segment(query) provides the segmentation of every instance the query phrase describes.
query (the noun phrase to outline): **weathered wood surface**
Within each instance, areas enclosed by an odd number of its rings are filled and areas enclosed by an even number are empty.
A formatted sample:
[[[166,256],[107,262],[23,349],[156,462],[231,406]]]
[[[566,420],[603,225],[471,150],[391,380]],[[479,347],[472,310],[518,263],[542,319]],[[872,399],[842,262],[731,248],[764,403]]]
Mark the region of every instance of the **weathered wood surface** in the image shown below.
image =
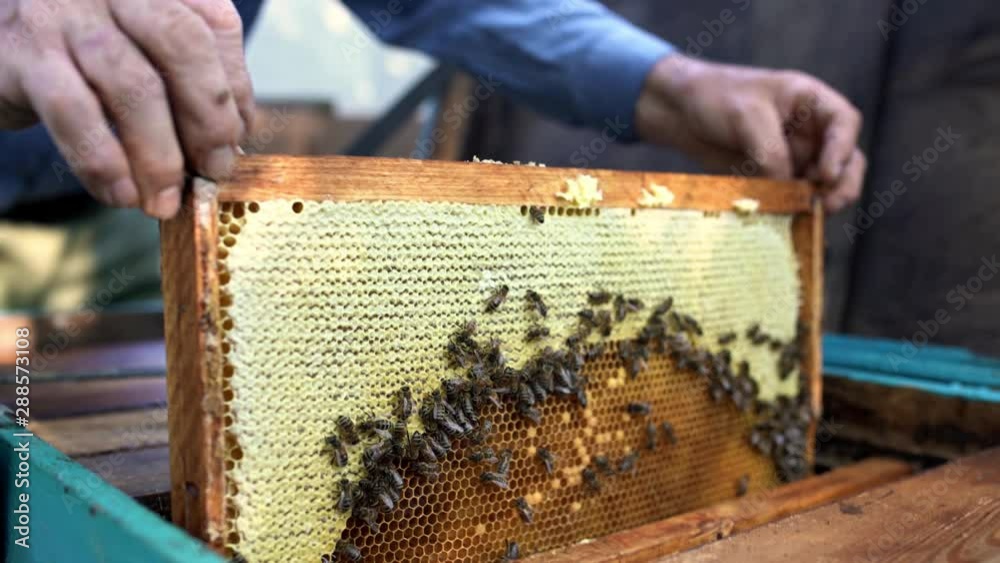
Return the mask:
[[[717,562],[721,563],[815,561],[826,563],[914,563],[923,562],[946,563],[983,563],[1000,561],[1000,449],[994,449],[960,459],[915,477],[870,490],[836,504],[816,509],[754,530],[746,534],[661,560],[665,563]]]
[[[216,264],[216,246],[218,211],[214,184],[197,179],[186,196],[183,210],[175,219],[161,223],[161,256],[164,275],[164,315],[167,346],[167,378],[170,448],[172,515],[174,522],[219,550],[222,546],[225,512],[224,504],[223,403],[221,363],[221,341],[218,324],[218,284]]]
[[[915,455],[951,459],[1000,444],[1000,404],[972,401],[956,397],[946,397],[915,389],[885,386],[830,377],[825,380],[824,407],[828,416],[839,423],[838,438],[866,444],[878,448],[893,450]]]
[[[67,417],[50,420],[33,420],[29,428],[37,435],[68,456],[85,455],[163,445],[168,444],[167,419],[167,409],[162,407],[149,409]]]
[[[655,183],[667,186],[677,196],[673,208],[713,211],[733,210],[733,200],[752,197],[760,202],[760,212],[788,214],[810,212],[812,203],[812,189],[804,182],[776,181],[757,178],[539,167],[460,162],[425,161],[404,159],[337,157],[251,157],[242,158],[232,178],[219,185],[219,201],[259,201],[275,199],[331,199],[341,201],[404,200],[427,201],[447,201],[477,204],[510,204],[567,205],[555,195],[565,189],[565,179],[586,173],[599,179],[604,199],[595,205],[602,207],[636,207],[644,189]]]
[[[64,417],[113,411],[141,409],[166,404],[166,379],[162,374],[158,376],[143,377],[103,378],[78,378],[55,381],[32,381],[30,390],[31,402],[30,408],[33,419],[42,419]],[[0,403],[12,407],[16,398],[15,385],[0,385]]]
[[[852,495],[869,488],[893,481],[910,473],[910,467],[902,462],[876,458],[795,483],[680,515],[644,526],[610,535],[585,544],[534,556],[528,560],[558,563],[597,563],[649,561],[657,557],[695,547]]]

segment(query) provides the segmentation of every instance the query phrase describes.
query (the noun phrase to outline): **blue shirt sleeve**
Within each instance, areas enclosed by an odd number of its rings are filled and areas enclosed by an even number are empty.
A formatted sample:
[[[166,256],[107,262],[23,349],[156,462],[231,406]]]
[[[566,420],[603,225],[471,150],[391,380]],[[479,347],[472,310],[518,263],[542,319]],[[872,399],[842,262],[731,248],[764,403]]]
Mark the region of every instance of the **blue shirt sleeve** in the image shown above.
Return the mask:
[[[670,44],[638,28],[593,0],[345,0],[347,4],[377,37],[391,44],[414,48],[471,72],[484,84],[494,85],[535,109],[573,124],[604,128],[608,123],[624,124],[623,140],[635,138],[634,108],[646,76],[655,62],[674,51]]]

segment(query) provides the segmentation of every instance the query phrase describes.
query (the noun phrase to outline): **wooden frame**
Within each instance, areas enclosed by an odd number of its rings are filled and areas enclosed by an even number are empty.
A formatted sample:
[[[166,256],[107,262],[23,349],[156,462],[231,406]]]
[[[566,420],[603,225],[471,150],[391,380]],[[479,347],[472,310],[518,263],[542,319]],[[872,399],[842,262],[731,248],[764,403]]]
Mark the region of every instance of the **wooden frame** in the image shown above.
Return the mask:
[[[654,183],[668,186],[677,198],[671,208],[729,212],[735,199],[752,198],[759,201],[759,213],[794,215],[793,238],[803,283],[801,319],[810,329],[804,373],[816,413],[820,407],[820,319],[822,307],[822,213],[808,184],[749,178],[535,167],[508,165],[346,157],[246,157],[229,180],[218,185],[195,179],[180,216],[161,225],[171,450],[172,509],[174,522],[221,551],[225,530],[225,493],[223,448],[222,352],[218,324],[219,304],[218,281],[215,269],[218,207],[220,202],[247,202],[273,199],[358,201],[375,200],[447,201],[478,204],[565,205],[555,194],[564,188],[565,180],[586,173],[599,179],[604,196],[599,207],[636,208],[644,188]]]

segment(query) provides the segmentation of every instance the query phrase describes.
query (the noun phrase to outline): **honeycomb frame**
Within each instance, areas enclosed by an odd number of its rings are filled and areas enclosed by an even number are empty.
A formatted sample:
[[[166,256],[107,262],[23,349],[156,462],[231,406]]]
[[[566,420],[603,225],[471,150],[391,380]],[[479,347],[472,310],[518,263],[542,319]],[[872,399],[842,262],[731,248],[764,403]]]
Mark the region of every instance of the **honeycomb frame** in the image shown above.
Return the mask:
[[[225,431],[230,392],[227,388],[225,308],[230,297],[219,288],[225,285],[227,273],[218,267],[220,251],[225,254],[226,237],[239,233],[239,220],[220,230],[219,220],[221,208],[252,210],[257,203],[281,198],[291,201],[427,201],[477,204],[536,205],[561,216],[599,214],[602,208],[637,209],[642,189],[652,183],[668,185],[678,196],[673,208],[698,210],[718,215],[731,209],[733,200],[749,197],[761,201],[760,214],[792,215],[791,233],[800,270],[802,293],[799,317],[812,329],[802,369],[803,381],[817,413],[819,391],[818,348],[821,223],[808,186],[752,179],[601,171],[583,171],[458,163],[427,163],[382,159],[254,157],[244,162],[233,180],[220,186],[198,181],[182,216],[163,226],[165,307],[167,325],[171,424],[174,520],[222,552],[230,541],[232,508],[226,505],[226,454],[234,446]],[[585,172],[598,178],[606,198],[593,210],[576,210],[555,197],[566,179]],[[717,496],[706,495],[705,503],[731,497],[732,483],[719,485]],[[768,470],[753,465],[754,481],[767,479]],[[646,521],[624,521],[617,526],[635,526]],[[429,557],[424,549],[404,553]],[[467,540],[458,540],[462,549],[468,550]],[[598,530],[602,534],[621,527]],[[533,551],[532,539],[524,547]],[[591,436],[606,434],[592,429]]]

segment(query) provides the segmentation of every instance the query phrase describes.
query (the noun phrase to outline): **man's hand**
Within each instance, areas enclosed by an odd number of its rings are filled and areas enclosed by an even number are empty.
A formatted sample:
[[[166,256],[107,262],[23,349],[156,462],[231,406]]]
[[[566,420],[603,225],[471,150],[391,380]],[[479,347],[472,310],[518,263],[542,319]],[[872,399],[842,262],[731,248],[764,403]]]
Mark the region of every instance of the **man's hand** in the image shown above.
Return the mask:
[[[235,147],[249,129],[253,108],[251,84],[244,63],[241,20],[231,0],[0,0],[0,128],[23,127],[42,120],[75,174],[97,199],[115,206],[141,206],[147,214],[164,219],[174,215],[179,208],[186,161],[196,173],[216,179],[228,175],[236,158]]]
[[[639,135],[644,140],[672,146],[696,158],[708,169],[739,174],[758,174],[779,179],[806,178],[825,186],[824,205],[829,212],[836,212],[859,198],[867,159],[856,146],[862,120],[860,112],[841,95],[819,80],[799,72],[771,70],[709,63],[674,54],[659,61],[647,78],[636,108],[636,118]]]

